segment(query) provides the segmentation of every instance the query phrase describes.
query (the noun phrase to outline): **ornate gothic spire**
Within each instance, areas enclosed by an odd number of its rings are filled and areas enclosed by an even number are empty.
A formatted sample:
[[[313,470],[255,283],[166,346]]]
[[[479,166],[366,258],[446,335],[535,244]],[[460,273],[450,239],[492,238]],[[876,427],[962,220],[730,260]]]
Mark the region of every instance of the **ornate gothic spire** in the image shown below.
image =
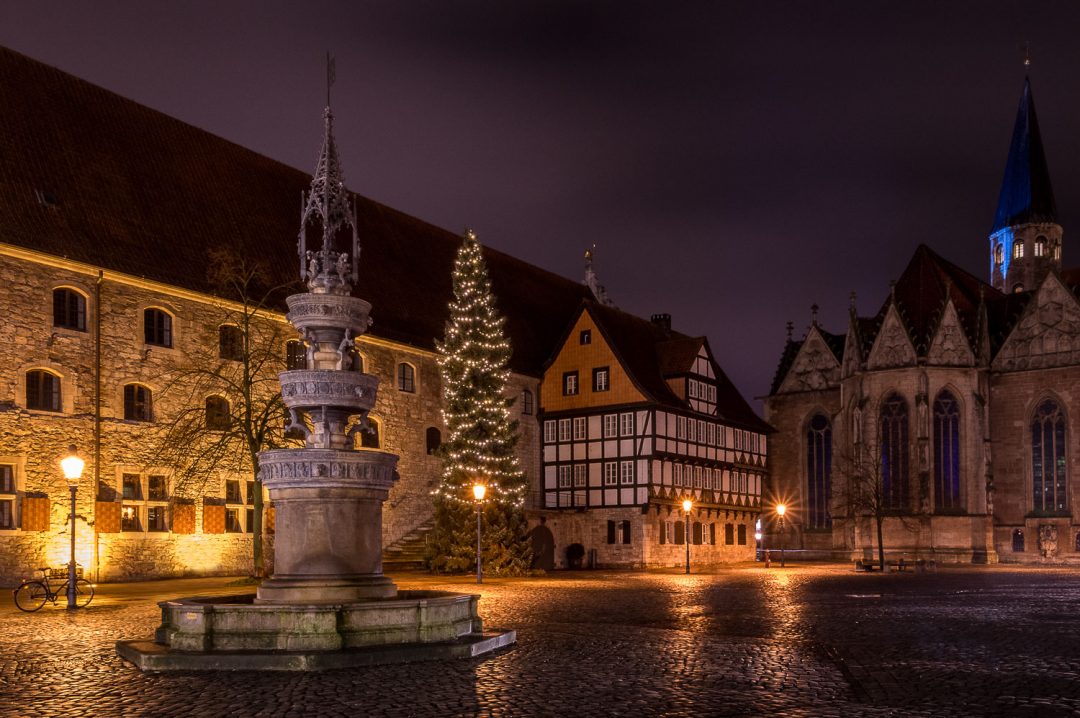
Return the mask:
[[[359,253],[359,245],[355,215],[355,206],[350,203],[333,135],[333,117],[331,109],[328,105],[324,112],[325,129],[323,143],[309,192],[302,194],[303,205],[298,243],[301,279],[306,279],[311,291],[318,293],[348,294],[352,284],[356,282]],[[308,249],[309,230],[313,235],[321,229],[321,244],[318,250]]]
[[[1004,176],[992,230],[992,234],[1006,227],[1031,222],[1057,222],[1056,204],[1050,181],[1046,158],[1038,123],[1029,79],[1025,78],[1022,95],[1019,104]]]

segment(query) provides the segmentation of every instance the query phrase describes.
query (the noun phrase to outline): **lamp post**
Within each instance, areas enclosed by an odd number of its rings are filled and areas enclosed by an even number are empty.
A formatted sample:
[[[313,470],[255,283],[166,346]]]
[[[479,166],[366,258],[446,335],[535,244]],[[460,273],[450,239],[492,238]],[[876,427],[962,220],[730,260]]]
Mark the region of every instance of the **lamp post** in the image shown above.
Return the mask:
[[[476,500],[477,534],[477,583],[482,584],[483,577],[482,568],[481,529],[481,505],[486,493],[486,485],[477,482],[473,487],[473,493]]]
[[[786,511],[786,507],[782,502],[776,506],[776,512],[779,518],[779,525],[781,544],[781,567],[785,567],[785,546],[786,548],[784,518]]]
[[[684,499],[682,505],[685,515],[685,527],[684,536],[686,548],[686,556],[685,573],[690,574],[690,545],[692,533],[689,518],[693,503],[690,499]]]
[[[77,455],[75,445],[71,444],[68,449],[68,454],[60,461],[62,472],[69,485],[71,500],[70,523],[70,560],[68,568],[67,609],[76,609],[76,558],[75,553],[76,533],[76,496],[78,484],[84,467],[84,461]]]

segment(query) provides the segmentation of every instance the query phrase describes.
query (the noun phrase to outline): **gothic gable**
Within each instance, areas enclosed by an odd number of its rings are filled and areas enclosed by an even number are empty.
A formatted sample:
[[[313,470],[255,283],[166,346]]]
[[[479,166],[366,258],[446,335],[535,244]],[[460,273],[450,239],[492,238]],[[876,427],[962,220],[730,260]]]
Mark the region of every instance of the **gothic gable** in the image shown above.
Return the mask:
[[[875,340],[868,359],[868,368],[872,370],[911,366],[915,364],[916,355],[913,345],[896,309],[895,305],[890,305],[885,318]]]
[[[1050,274],[1042,283],[993,361],[993,369],[1006,371],[1047,368],[1080,364],[1080,307],[1075,298],[1055,274]]]
[[[945,309],[930,346],[927,358],[930,365],[957,366],[972,366],[974,362],[974,356],[951,299],[946,304]]]
[[[834,387],[838,384],[840,376],[840,366],[835,356],[814,325],[803,343],[780,388],[780,393],[821,390]]]
[[[861,343],[853,320],[849,326],[845,341],[843,359],[842,377],[846,378],[855,375],[861,369]]]

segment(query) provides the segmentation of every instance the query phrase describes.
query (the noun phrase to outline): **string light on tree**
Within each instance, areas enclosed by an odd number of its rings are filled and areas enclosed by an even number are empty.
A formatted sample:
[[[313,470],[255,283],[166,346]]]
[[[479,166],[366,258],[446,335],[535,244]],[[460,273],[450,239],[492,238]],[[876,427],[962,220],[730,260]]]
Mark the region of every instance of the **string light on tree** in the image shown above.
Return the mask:
[[[496,308],[480,245],[474,232],[467,230],[455,261],[453,273],[453,294],[443,341],[437,344],[444,403],[443,415],[448,437],[439,451],[445,463],[439,487],[434,490],[435,526],[429,540],[429,559],[433,569],[441,571],[464,571],[472,568],[477,554],[472,530],[476,505],[471,486],[481,477],[488,490],[484,505],[485,574],[494,575],[520,574],[528,569],[530,560],[523,509],[527,485],[514,450],[517,440],[517,423],[509,417],[513,400],[506,397],[510,373],[507,367],[513,349],[504,333],[504,320]]]

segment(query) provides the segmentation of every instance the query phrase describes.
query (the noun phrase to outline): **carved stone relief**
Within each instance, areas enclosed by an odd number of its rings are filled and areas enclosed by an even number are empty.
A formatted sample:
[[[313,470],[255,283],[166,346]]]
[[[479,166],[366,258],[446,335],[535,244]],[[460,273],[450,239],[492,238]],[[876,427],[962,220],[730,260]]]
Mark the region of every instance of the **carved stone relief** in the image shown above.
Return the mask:
[[[840,367],[834,355],[816,330],[812,329],[787,374],[781,388],[781,392],[821,390],[836,386],[839,381]]]
[[[871,369],[876,369],[907,366],[914,364],[915,360],[915,351],[906,331],[903,326],[894,306],[890,308],[876,339],[868,362]]]
[[[928,353],[928,360],[931,364],[951,366],[971,366],[974,362],[974,356],[959,321],[958,316],[951,301],[946,306],[942,320],[938,328]]]
[[[1038,291],[1003,346],[994,362],[995,368],[1003,370],[1023,370],[1080,364],[1080,307],[1072,296],[1052,274]]]
[[[1058,527],[1053,524],[1041,524],[1039,527],[1039,549],[1040,553],[1044,558],[1051,559],[1056,557],[1058,553]]]

